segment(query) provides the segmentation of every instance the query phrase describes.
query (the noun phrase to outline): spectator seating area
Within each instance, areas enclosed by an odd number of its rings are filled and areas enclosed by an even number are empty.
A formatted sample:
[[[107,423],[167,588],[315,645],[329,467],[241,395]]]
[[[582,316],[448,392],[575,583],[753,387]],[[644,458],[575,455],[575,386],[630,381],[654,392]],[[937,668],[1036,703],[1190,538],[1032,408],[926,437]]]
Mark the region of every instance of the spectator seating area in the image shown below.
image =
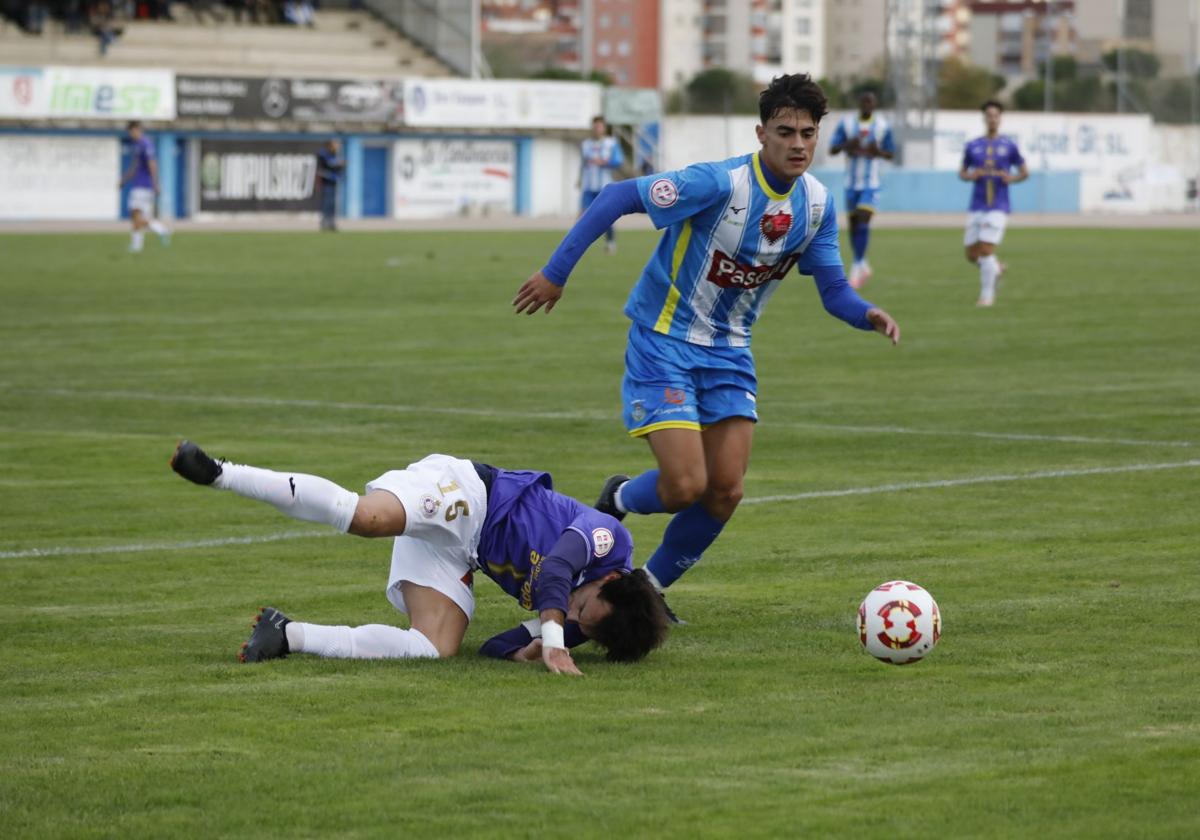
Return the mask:
[[[83,65],[104,63],[124,67],[163,67],[185,72],[238,73],[247,75],[392,77],[455,75],[448,67],[414,43],[365,11],[322,8],[314,3],[288,3],[263,0],[152,2],[145,0],[29,2],[0,1],[0,62],[12,65]]]

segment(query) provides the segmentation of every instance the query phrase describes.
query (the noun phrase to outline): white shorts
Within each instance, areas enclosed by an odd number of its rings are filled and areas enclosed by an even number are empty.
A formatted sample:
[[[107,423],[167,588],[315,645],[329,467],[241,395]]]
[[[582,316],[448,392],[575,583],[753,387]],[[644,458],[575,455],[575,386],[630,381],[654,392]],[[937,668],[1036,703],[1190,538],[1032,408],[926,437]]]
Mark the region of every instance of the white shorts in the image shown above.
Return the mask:
[[[486,488],[470,461],[434,453],[402,470],[389,471],[366,484],[367,491],[387,490],[403,504],[406,516],[405,534],[394,540],[390,572],[386,593],[389,600],[398,610],[408,613],[401,590],[401,584],[406,581],[433,589],[451,599],[471,621],[475,604],[472,582],[480,536],[487,511]]]
[[[981,241],[992,244],[999,244],[1002,240],[1005,232],[1008,214],[1003,211],[994,210],[992,211],[972,211],[968,215],[964,238],[964,245],[969,246]]]
[[[134,211],[140,211],[145,217],[153,217],[155,214],[155,193],[153,189],[141,187],[137,187],[130,190],[127,203],[128,209],[131,215]]]

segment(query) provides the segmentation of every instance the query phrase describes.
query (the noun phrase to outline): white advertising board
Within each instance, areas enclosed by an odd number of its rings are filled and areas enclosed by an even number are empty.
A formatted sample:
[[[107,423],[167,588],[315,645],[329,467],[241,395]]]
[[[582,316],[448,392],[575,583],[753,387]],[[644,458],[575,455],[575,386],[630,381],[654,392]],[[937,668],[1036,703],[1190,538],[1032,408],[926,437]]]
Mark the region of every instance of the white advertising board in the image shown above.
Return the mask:
[[[422,218],[489,213],[512,213],[515,209],[516,151],[513,141],[462,139],[403,139],[395,142],[393,149],[393,215],[397,218]]]
[[[404,120],[408,125],[441,128],[524,128],[587,129],[601,108],[601,86],[592,83],[576,82],[434,79],[409,79],[404,82]]]
[[[120,176],[119,141],[111,137],[85,137],[8,135],[0,137],[0,219],[7,220],[116,220],[120,214],[118,180]]]
[[[41,67],[28,67],[3,66],[0,70],[0,118],[22,119],[46,116],[47,110],[45,74]]]
[[[1125,212],[1147,212],[1152,207],[1151,184],[1149,177],[1153,125],[1151,119],[1145,115],[1051,114],[1005,112],[1000,131],[1016,140],[1030,171],[1080,171],[1080,207],[1082,211]],[[938,111],[936,118],[934,165],[936,169],[959,169],[964,143],[985,133],[980,112]]]
[[[51,66],[39,68],[19,67],[0,67],[0,118],[60,118],[114,120],[121,121],[133,119],[168,121],[176,117],[174,74],[168,70]]]

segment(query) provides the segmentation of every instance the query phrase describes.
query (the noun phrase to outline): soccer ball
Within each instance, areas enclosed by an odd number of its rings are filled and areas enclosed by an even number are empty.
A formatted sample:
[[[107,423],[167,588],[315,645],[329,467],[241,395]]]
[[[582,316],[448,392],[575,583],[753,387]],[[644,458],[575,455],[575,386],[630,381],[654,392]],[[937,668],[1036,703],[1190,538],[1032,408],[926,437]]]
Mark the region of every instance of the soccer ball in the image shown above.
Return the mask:
[[[930,593],[917,584],[901,580],[885,582],[867,594],[858,608],[858,630],[860,642],[868,653],[885,663],[903,665],[918,661],[931,651],[941,636],[942,623],[938,605]]]

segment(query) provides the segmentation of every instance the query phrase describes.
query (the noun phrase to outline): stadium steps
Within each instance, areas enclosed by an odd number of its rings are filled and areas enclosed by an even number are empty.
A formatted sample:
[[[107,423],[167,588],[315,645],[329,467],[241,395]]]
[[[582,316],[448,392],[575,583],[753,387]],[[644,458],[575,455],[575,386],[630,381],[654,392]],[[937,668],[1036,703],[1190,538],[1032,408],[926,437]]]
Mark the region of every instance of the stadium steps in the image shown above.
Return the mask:
[[[124,22],[124,34],[111,45],[107,57],[100,57],[97,40],[89,33],[67,35],[60,24],[51,23],[42,36],[29,36],[14,26],[0,27],[0,54],[5,64],[39,65],[50,64],[169,68],[181,72],[248,75],[393,77],[398,76],[454,76],[450,69],[419,46],[363,12],[329,11],[320,12],[314,28],[191,21],[185,14],[175,23],[148,21]]]

